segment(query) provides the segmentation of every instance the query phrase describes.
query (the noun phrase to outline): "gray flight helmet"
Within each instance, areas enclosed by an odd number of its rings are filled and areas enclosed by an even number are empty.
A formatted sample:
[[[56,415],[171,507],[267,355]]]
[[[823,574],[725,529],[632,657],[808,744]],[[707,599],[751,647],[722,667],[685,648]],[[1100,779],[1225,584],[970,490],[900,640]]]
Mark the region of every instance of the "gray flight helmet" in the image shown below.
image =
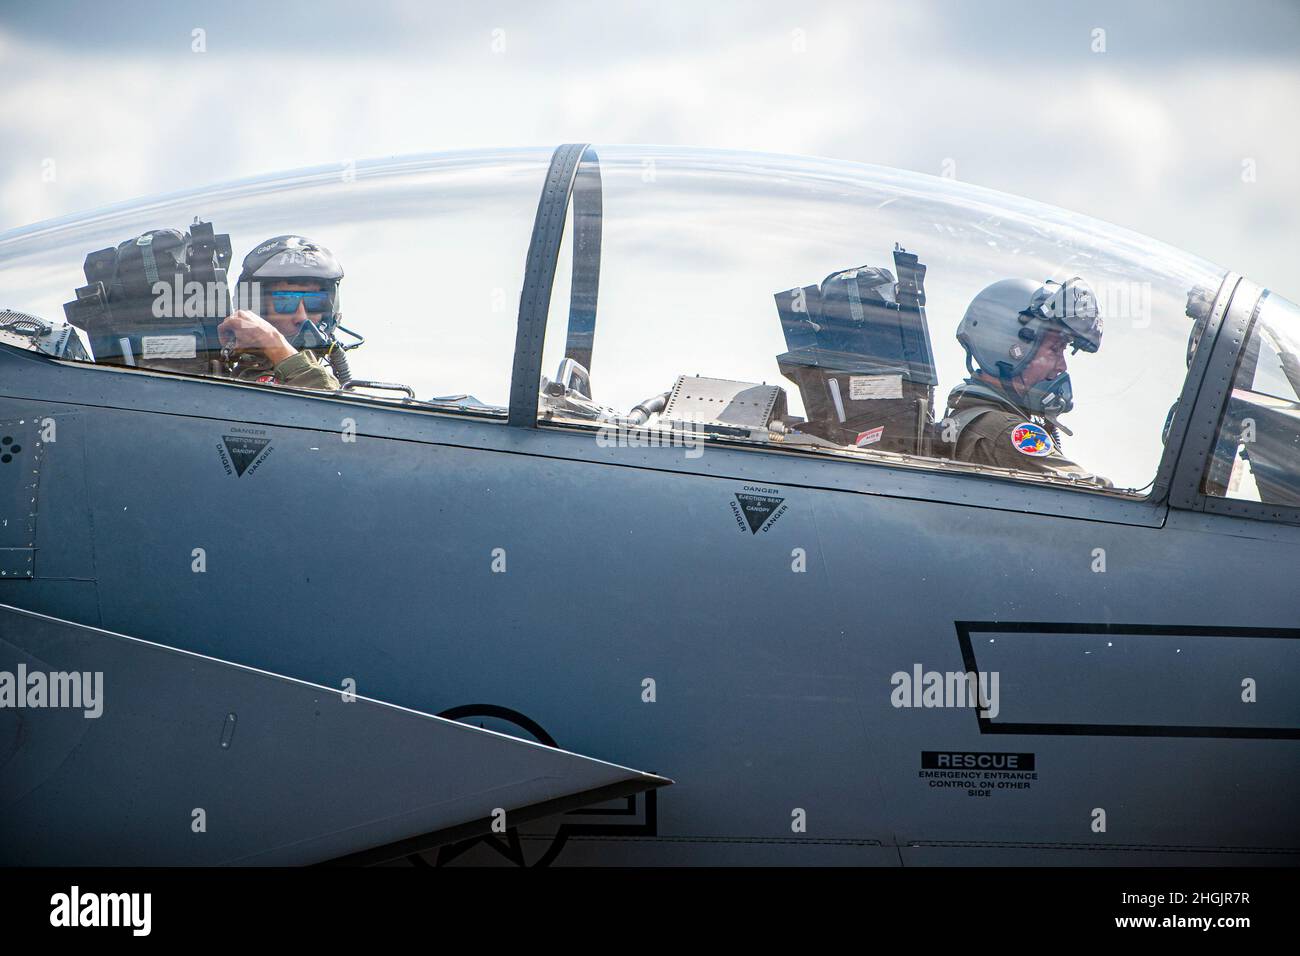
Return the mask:
[[[329,333],[341,320],[340,283],[344,273],[339,261],[328,248],[305,237],[291,234],[274,237],[259,244],[243,260],[240,283],[287,281],[318,281],[329,294],[331,307],[328,314],[322,315],[322,331]]]
[[[956,337],[974,363],[983,371],[1005,381],[1021,373],[1033,358],[1046,332],[1059,331],[1066,335],[1075,350],[1098,351],[1102,335],[1102,324],[1092,289],[1079,276],[1062,283],[1049,280],[1042,284],[1026,279],[1004,279],[987,286],[970,303],[957,329]]]

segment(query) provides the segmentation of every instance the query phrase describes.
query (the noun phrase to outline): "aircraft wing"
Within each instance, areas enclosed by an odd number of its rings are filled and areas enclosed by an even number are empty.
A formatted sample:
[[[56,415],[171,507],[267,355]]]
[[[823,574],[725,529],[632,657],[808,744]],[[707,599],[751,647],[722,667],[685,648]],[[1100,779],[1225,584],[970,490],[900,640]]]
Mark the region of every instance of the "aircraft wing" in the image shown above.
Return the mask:
[[[493,815],[505,811],[506,826],[670,784],[665,778],[438,717],[259,670],[0,604],[0,865],[293,865],[328,861],[377,862],[490,831]],[[73,673],[81,674],[80,706],[49,706],[56,692],[64,704],[73,698]],[[98,700],[94,700],[95,673],[103,675]]]

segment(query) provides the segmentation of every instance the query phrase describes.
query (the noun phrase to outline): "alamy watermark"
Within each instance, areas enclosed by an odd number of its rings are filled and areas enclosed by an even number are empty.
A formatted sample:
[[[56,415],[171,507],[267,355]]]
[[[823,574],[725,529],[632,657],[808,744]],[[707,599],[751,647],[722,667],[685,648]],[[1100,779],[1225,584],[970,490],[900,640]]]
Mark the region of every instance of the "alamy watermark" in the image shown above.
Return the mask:
[[[658,448],[679,447],[685,449],[685,458],[692,459],[702,457],[708,432],[706,428],[689,422],[677,423],[672,427],[660,426],[636,426],[610,425],[602,426],[596,433],[597,446],[604,448]]]
[[[129,927],[135,937],[148,936],[151,931],[152,894],[148,892],[112,893],[83,892],[78,885],[72,885],[68,893],[57,893],[51,896],[50,925],[54,927]]]
[[[224,314],[228,305],[232,311],[243,309],[259,313],[262,309],[261,283],[256,281],[236,283],[233,298],[228,283],[215,281],[209,282],[164,280],[160,279],[152,284],[151,291],[154,297],[151,308],[154,318],[202,317]]]
[[[1000,711],[999,696],[999,672],[949,672],[925,671],[920,663],[915,663],[911,672],[899,671],[891,675],[891,703],[895,708],[980,707],[979,716],[994,720]]]
[[[56,672],[28,671],[25,664],[19,663],[15,672],[0,671],[0,708],[57,708],[82,709],[85,719],[97,719],[103,712],[103,672]]]

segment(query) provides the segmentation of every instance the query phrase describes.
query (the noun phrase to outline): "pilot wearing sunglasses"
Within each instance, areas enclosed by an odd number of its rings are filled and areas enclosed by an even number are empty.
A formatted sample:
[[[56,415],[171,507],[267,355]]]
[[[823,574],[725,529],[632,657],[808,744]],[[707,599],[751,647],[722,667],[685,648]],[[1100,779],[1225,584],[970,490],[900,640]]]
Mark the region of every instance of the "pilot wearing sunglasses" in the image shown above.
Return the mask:
[[[333,331],[339,320],[339,284],[344,273],[330,250],[302,236],[284,234],[261,243],[245,257],[239,282],[245,293],[255,290],[261,303],[260,314],[240,308],[222,322],[218,329],[223,347],[231,357],[230,366],[233,377],[266,383],[335,391],[341,387],[336,375],[317,355],[315,350],[330,351],[334,346]]]

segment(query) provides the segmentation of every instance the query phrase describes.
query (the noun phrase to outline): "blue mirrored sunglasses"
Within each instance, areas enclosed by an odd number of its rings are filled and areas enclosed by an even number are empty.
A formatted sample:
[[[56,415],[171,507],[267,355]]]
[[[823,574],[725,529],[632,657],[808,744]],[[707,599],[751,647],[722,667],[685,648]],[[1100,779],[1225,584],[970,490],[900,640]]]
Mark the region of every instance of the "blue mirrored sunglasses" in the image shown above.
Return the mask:
[[[308,313],[328,313],[332,311],[331,295],[328,291],[318,290],[278,290],[270,293],[274,311],[279,314],[291,314],[297,312],[300,302]]]

